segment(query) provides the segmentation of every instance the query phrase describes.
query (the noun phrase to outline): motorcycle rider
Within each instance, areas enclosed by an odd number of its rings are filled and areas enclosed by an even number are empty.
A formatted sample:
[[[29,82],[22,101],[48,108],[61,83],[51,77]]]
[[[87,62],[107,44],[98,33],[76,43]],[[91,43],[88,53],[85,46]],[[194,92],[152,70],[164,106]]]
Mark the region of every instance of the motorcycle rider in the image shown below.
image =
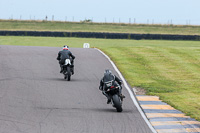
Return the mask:
[[[122,85],[121,87],[122,83],[122,79],[121,81],[116,75],[112,74],[112,72],[108,69],[107,68],[104,72],[104,77],[100,80],[100,84],[99,88],[102,92],[104,96],[105,95],[107,98],[107,103],[108,105],[111,101],[111,97],[105,92],[107,89],[104,83],[110,81],[112,81],[113,79],[114,85],[115,86],[119,86],[119,95],[123,101],[123,97],[124,99],[125,97],[126,96],[122,95]]]
[[[71,67],[70,65],[72,72],[72,76],[74,73],[74,61],[75,57],[69,50],[69,48],[66,44],[65,46],[64,44],[63,49],[62,51],[59,51],[57,58],[57,59],[59,62],[61,68],[60,73],[64,72],[63,71],[63,66],[65,62],[66,59],[70,59],[71,65]]]

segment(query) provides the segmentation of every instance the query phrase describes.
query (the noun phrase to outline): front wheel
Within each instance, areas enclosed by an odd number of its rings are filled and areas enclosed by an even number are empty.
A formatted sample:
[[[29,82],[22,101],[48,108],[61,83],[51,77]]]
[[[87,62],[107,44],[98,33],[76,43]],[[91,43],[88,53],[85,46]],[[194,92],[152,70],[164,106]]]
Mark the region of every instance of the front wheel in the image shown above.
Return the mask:
[[[115,108],[116,108],[117,112],[122,112],[123,108],[122,110],[122,106],[121,101],[118,95],[116,94],[112,96],[113,103]]]

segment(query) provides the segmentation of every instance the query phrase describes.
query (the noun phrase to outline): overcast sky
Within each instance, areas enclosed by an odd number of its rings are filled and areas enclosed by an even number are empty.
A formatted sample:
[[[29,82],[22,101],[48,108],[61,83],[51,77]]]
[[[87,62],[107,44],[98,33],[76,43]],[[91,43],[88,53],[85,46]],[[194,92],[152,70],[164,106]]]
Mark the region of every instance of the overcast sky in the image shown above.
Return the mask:
[[[47,20],[51,20],[54,15],[54,20],[69,21],[78,21],[87,19],[91,19],[95,22],[113,22],[120,23],[118,22],[133,23],[152,23],[167,24],[171,23],[176,24],[187,24],[200,25],[200,0],[0,0],[0,19],[19,19],[28,20],[32,19],[39,20],[44,20],[47,15]]]

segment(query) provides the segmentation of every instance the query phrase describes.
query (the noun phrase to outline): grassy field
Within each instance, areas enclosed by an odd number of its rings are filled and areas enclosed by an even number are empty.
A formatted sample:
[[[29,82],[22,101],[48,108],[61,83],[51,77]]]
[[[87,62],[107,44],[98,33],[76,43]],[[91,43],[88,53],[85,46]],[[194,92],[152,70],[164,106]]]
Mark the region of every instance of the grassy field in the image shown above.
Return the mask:
[[[71,47],[82,47],[84,43],[90,43],[91,46],[99,48],[105,52],[115,63],[131,86],[132,87],[140,87],[145,89],[148,95],[155,95],[159,96],[164,101],[168,103],[177,109],[182,111],[188,115],[200,121],[200,41],[165,41],[143,40],[130,40],[100,39],[80,38],[38,37],[24,37],[0,36],[0,45],[12,45],[35,46],[42,46],[61,47],[64,45],[68,45]]]
[[[150,34],[169,34],[190,35],[200,35],[200,26],[179,25],[155,25],[135,24],[126,24],[120,23],[122,24],[112,23],[95,23],[67,22],[62,22],[42,21],[20,21],[12,20],[14,21],[8,20],[0,20],[0,30],[12,30],[37,31],[57,31],[78,32],[100,32],[121,33],[129,33]]]

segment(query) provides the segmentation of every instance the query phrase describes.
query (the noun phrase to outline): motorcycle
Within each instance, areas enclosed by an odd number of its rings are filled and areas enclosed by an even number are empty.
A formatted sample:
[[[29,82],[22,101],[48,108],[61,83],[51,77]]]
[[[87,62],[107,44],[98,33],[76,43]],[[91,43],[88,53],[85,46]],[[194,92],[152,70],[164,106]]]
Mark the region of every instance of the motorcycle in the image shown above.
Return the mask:
[[[122,103],[123,99],[121,98],[119,94],[119,90],[121,86],[118,85],[114,86],[116,85],[112,85],[114,84],[113,81],[107,81],[109,82],[105,82],[105,83],[107,90],[102,93],[106,94],[105,93],[109,95],[111,98],[111,102],[112,106],[116,108],[117,112],[122,112],[123,108],[122,110]]]
[[[65,64],[63,66],[63,71],[64,79],[67,79],[69,82],[71,79],[72,72],[71,67],[71,63],[70,59],[66,59],[65,62]]]

